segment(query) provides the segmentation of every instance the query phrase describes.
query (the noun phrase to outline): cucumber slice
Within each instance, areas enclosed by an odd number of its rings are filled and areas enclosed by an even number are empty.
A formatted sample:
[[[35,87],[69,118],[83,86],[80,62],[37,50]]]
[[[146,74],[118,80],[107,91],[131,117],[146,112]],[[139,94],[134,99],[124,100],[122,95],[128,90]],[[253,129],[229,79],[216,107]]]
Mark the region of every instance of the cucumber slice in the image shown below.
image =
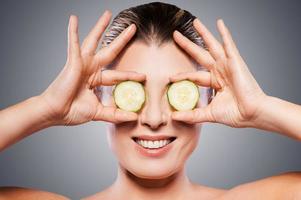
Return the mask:
[[[187,110],[191,110],[196,107],[197,104],[200,96],[198,86],[194,83],[192,81],[186,80],[180,80],[182,81],[175,82],[169,85],[167,93],[168,100],[171,106],[175,109],[179,111]]]
[[[119,108],[127,111],[138,112],[142,107],[145,101],[145,92],[142,84],[139,82],[128,80],[129,81],[124,81],[117,84],[114,89],[113,91],[113,95],[115,103]]]

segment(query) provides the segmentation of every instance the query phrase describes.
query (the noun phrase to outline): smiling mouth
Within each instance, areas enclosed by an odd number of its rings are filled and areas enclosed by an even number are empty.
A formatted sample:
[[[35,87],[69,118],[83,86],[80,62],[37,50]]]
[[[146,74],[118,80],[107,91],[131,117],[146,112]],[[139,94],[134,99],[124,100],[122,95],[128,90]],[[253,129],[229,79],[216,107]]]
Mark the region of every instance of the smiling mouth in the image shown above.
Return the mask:
[[[144,148],[151,149],[158,149],[166,146],[174,141],[177,137],[171,137],[162,139],[152,140],[135,137],[132,137],[133,140],[138,144]]]

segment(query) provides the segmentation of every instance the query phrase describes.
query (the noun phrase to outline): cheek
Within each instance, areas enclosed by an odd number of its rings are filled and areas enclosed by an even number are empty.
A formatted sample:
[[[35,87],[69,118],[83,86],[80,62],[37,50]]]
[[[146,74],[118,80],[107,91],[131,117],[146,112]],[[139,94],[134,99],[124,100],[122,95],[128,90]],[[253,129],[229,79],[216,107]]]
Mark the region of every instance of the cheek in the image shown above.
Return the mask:
[[[194,130],[196,131],[185,132],[187,133],[183,134],[181,140],[177,141],[181,144],[178,145],[180,146],[178,154],[179,154],[179,158],[181,158],[184,163],[187,159],[192,153],[196,148],[198,144],[200,135],[200,131]]]
[[[111,149],[117,157],[122,159],[125,154],[126,153],[128,148],[131,144],[132,140],[130,137],[130,132],[132,131],[124,126],[124,128],[119,128],[114,124],[110,123],[108,126],[107,133],[108,142]]]
[[[186,151],[188,156],[187,157],[195,150],[198,144],[200,135],[200,132],[197,132],[193,134],[191,138],[190,136],[187,142],[187,146],[186,144],[187,149]]]

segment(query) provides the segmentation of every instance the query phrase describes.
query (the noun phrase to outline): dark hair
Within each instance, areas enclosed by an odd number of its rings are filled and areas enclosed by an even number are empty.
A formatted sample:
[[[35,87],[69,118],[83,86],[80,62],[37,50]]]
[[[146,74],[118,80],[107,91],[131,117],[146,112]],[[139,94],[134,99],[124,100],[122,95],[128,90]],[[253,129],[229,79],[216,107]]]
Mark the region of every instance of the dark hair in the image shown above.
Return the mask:
[[[194,28],[192,22],[196,17],[189,12],[185,10],[181,9],[174,5],[160,2],[154,2],[145,4],[134,7],[131,7],[120,12],[113,20],[102,42],[102,45],[107,45],[113,41],[123,30],[133,23],[137,26],[137,30],[135,36],[132,38],[133,40],[138,39],[145,41],[147,43],[155,43],[160,46],[163,43],[172,40],[174,31],[177,30],[193,42],[200,46],[206,48],[204,43],[202,39],[198,34]]]

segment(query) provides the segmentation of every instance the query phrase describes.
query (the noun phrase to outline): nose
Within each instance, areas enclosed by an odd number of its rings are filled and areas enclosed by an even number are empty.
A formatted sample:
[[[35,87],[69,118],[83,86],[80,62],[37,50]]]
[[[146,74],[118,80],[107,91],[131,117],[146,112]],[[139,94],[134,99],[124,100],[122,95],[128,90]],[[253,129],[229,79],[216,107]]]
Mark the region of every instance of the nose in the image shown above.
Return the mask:
[[[150,98],[147,97],[144,106],[140,115],[141,123],[143,126],[147,126],[152,129],[157,129],[167,124],[168,119],[167,118],[167,112],[166,107],[163,99],[161,98],[152,96],[154,97]]]

